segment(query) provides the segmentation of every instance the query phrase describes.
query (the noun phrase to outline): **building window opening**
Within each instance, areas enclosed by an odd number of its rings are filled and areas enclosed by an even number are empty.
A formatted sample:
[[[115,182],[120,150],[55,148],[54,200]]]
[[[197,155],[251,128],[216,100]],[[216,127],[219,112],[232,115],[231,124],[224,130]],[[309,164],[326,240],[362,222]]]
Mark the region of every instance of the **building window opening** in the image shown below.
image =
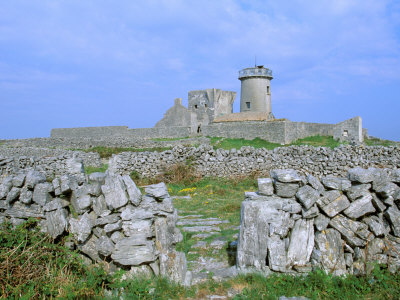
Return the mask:
[[[267,86],[267,94],[271,93],[270,92],[270,88],[271,87]]]
[[[197,133],[201,133],[201,125],[199,125],[197,129]]]
[[[348,137],[348,130],[344,130],[343,133],[343,137]]]
[[[249,109],[250,109],[250,102],[246,102],[246,108]]]
[[[194,105],[195,109],[199,108],[198,107],[198,105]]]
[[[205,104],[205,108],[207,108],[207,104]]]

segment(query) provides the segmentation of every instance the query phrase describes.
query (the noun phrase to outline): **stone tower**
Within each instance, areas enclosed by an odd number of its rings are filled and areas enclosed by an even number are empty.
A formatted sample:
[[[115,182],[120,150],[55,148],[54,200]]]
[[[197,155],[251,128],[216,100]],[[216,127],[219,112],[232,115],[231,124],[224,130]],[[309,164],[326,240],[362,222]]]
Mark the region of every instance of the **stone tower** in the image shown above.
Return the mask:
[[[239,78],[238,78],[241,82],[241,91],[240,108],[240,112],[262,112],[267,114],[269,119],[273,118],[271,108],[271,98],[270,81],[273,79],[271,70],[262,66],[257,66],[253,68],[246,68],[239,71]]]

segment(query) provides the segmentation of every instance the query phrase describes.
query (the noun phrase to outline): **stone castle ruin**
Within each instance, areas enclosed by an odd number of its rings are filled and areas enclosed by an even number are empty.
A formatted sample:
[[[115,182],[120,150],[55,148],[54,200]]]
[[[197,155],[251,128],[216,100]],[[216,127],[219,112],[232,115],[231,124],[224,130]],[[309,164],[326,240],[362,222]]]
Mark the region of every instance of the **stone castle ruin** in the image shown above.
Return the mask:
[[[275,119],[271,107],[271,89],[272,71],[264,66],[256,66],[252,68],[245,68],[239,72],[239,78],[241,82],[240,113],[233,113],[233,106],[236,96],[236,92],[211,89],[188,91],[188,107],[182,106],[182,98],[176,98],[173,106],[165,113],[163,118],[152,128],[141,128],[131,129],[126,126],[116,126],[69,128],[62,128],[52,129],[51,138],[107,137],[116,136],[130,138],[172,138],[202,136],[209,136],[233,138],[243,138],[248,139],[261,138],[274,143],[287,144],[298,139],[316,135],[332,136],[339,140],[359,143],[363,141],[363,137],[367,132],[362,127],[362,121],[360,117],[355,117],[336,124],[311,123],[303,122],[292,122],[286,119]]]

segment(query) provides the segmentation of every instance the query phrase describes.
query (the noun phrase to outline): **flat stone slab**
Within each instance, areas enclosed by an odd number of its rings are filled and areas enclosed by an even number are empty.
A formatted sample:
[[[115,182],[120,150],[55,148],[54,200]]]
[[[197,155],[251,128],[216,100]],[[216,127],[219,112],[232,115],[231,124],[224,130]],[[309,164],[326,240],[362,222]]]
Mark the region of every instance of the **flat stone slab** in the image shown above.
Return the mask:
[[[196,225],[200,226],[200,225],[204,226],[208,226],[217,225],[225,223],[229,223],[229,221],[225,220],[216,220],[198,219],[188,219],[186,220],[179,221],[175,224],[178,226],[189,225]]]
[[[180,215],[179,214],[178,219],[194,218],[199,218],[204,216],[202,215],[183,215],[185,216]]]
[[[222,230],[218,227],[210,226],[193,226],[191,227],[182,227],[182,230],[185,232],[212,232],[218,231]]]

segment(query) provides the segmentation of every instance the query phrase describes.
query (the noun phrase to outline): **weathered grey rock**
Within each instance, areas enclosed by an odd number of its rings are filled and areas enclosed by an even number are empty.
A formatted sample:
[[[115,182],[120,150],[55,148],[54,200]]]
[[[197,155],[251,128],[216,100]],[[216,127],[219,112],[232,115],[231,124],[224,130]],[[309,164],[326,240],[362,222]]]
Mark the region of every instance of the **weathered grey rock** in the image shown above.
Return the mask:
[[[273,195],[274,191],[274,190],[271,178],[258,178],[258,192],[260,195],[271,196]]]
[[[354,219],[356,219],[367,214],[368,214],[372,213],[376,211],[371,201],[372,199],[372,195],[368,193],[369,194],[366,194],[360,198],[352,202],[348,208],[344,210],[344,214],[348,217]]]
[[[319,192],[321,194],[325,191],[324,187],[319,180],[312,175],[310,174],[308,174],[306,178],[307,181],[309,185]]]
[[[394,206],[392,206],[388,208],[385,213],[385,217],[390,221],[392,230],[394,235],[398,237],[400,237],[400,212],[398,208]]]
[[[43,218],[44,216],[43,212],[40,206],[35,204],[29,205],[25,205],[21,203],[17,202],[15,202],[13,206],[5,211],[5,215],[10,217],[17,218],[27,218],[31,217],[36,218]]]
[[[98,252],[96,247],[98,239],[95,235],[90,235],[92,236],[83,243],[77,245],[77,248],[82,252],[88,256],[94,261],[95,261],[99,262],[103,260],[99,257]]]
[[[106,236],[101,236],[96,242],[96,249],[98,252],[100,254],[105,257],[109,256],[114,250],[115,246],[111,239]]]
[[[93,182],[91,183],[86,185],[86,193],[92,196],[96,197],[100,196],[102,192],[101,188],[101,184],[97,182]]]
[[[370,259],[375,260],[377,254],[381,254],[387,246],[386,247],[385,241],[379,238],[375,238],[370,241],[369,240],[368,247],[367,258]]]
[[[95,223],[95,218],[97,217],[93,214],[84,213],[79,219],[71,218],[69,221],[70,227],[70,231],[78,242],[81,243],[85,242],[90,235],[93,227]]]
[[[7,177],[6,177],[0,185],[0,199],[5,199],[8,193],[11,189],[13,187],[12,178],[11,176]]]
[[[147,240],[145,235],[141,236],[135,235],[137,236],[125,238],[121,240],[116,243],[115,248],[111,255],[112,259],[116,262],[122,265],[139,265],[146,262],[152,262],[156,260],[153,242]]]
[[[166,216],[174,211],[174,207],[172,201],[173,200],[169,197],[162,199],[162,202],[158,201],[155,200],[155,198],[147,196],[148,195],[143,195],[140,207],[149,211],[156,215],[162,215]]]
[[[304,219],[308,219],[317,217],[320,214],[319,211],[318,207],[315,204],[314,206],[307,210],[302,209],[302,216]]]
[[[163,181],[162,183],[150,185],[145,187],[145,192],[150,196],[155,198],[159,200],[169,197],[168,191],[167,187]]]
[[[134,208],[133,206],[127,205],[121,212],[121,219],[127,221],[125,220],[130,220],[134,219],[138,220],[145,219],[150,219],[154,217],[154,213],[151,211],[145,209],[139,208]]]
[[[150,220],[136,220],[134,221],[123,221],[122,224],[123,233],[128,237],[138,235],[144,235],[148,237],[150,237],[154,236],[154,233],[151,227],[152,225],[152,221]]]
[[[103,228],[99,227],[94,227],[93,229],[92,227],[92,232],[95,236],[99,238],[103,236],[106,236],[107,234]]]
[[[20,188],[24,185],[26,174],[22,173],[18,174],[13,177],[12,183],[14,187],[16,187]]]
[[[103,195],[99,195],[101,196],[92,199],[92,208],[95,213],[99,216],[103,214],[104,212],[109,211],[107,207],[107,204]]]
[[[35,186],[32,198],[33,202],[34,202],[42,206],[43,206],[52,200],[52,198],[50,194],[50,191],[53,189],[52,184],[46,182],[44,183],[39,183]],[[27,175],[27,179],[28,181],[28,177]]]
[[[111,237],[111,240],[115,243],[116,243],[126,237],[119,231],[116,231],[112,233],[110,239]]]
[[[88,210],[91,207],[92,203],[92,198],[90,195],[86,194],[79,197],[72,196],[71,199],[71,203],[76,213],[81,214]]]
[[[35,170],[29,170],[27,174],[26,175],[25,182],[25,186],[30,189],[32,189],[34,188],[36,184],[46,182],[46,178],[45,175]]]
[[[21,188],[16,187],[12,187],[10,191],[8,193],[6,198],[6,202],[10,204],[17,200],[20,194],[21,190]]]
[[[80,174],[84,173],[84,170],[83,161],[81,158],[77,158],[73,157],[75,158],[70,158],[66,160],[66,173],[71,174]]]
[[[153,274],[152,268],[148,265],[143,265],[139,266],[132,266],[130,270],[121,276],[121,281],[130,280],[134,279],[138,277],[143,278],[149,278],[154,275]]]
[[[138,189],[136,185],[130,177],[131,176],[125,175],[121,177],[122,178],[125,184],[130,202],[136,206],[137,206],[140,204],[141,198],[141,193],[139,189]]]
[[[297,199],[301,202],[305,209],[307,210],[312,207],[315,203],[320,197],[320,193],[318,191],[307,185],[302,187],[301,187],[296,194]]]
[[[119,208],[127,204],[128,202],[128,197],[126,192],[124,183],[121,176],[112,174],[108,174],[105,179],[105,183],[102,187],[102,191],[103,191],[108,208],[111,210]]]
[[[383,223],[383,220],[381,219],[377,216],[371,216],[363,219],[363,222],[368,225],[370,230],[374,233],[374,235],[379,237],[382,236],[386,235],[388,233]]]
[[[330,217],[333,217],[342,211],[349,207],[350,203],[346,196],[341,194],[340,193],[340,192],[336,190],[337,191],[329,191],[325,192],[322,198],[318,199],[317,203],[320,208],[323,211]]]
[[[270,171],[270,176],[277,181],[281,182],[282,183],[296,183],[301,181],[301,177],[299,175],[295,170],[291,169],[275,169]]]
[[[107,223],[104,227],[105,232],[108,233],[109,233],[122,229],[122,221],[117,221],[116,223],[108,224]]]
[[[370,194],[369,191],[370,187],[371,189],[371,184],[356,184],[358,185],[353,185],[346,193],[346,194],[350,201],[353,201],[361,197],[367,195],[365,194]]]
[[[366,245],[366,241],[369,235],[369,233],[367,229],[368,225],[346,218],[342,215],[338,215],[330,221],[329,225],[339,231],[345,239],[348,244],[353,247],[362,247]]]
[[[330,220],[329,218],[322,214],[319,214],[314,220],[314,224],[316,228],[318,231],[322,231],[326,229],[329,224]]]
[[[104,217],[101,217],[96,219],[95,224],[96,226],[107,225],[105,224],[115,223],[120,220],[120,214],[111,214]]]
[[[287,198],[291,198],[295,196],[299,188],[299,184],[297,183],[283,183],[278,181],[274,181],[274,184],[277,196]]]
[[[69,175],[62,175],[60,178],[60,186],[61,192],[62,194],[66,194],[72,191],[72,190],[76,190],[78,188],[78,184],[76,179],[73,176]]]
[[[375,170],[373,169],[365,169],[358,167],[347,170],[348,171],[348,179],[351,181],[353,181],[361,183],[367,183],[372,182],[375,178]]]
[[[45,223],[46,231],[54,239],[61,235],[67,230],[68,226],[68,213],[65,209],[61,208],[61,209],[54,210],[47,213],[46,214],[46,219]]]
[[[173,251],[161,253],[159,258],[160,262],[160,275],[168,277],[171,281],[178,282],[186,286],[190,286],[191,273],[187,270],[187,266],[186,257],[184,253],[173,250]]]
[[[52,180],[53,189],[54,189],[55,196],[60,196],[62,194],[61,191],[61,185],[60,178],[56,178]]]
[[[193,226],[187,227],[187,226],[185,227],[181,227],[182,231],[187,232],[213,232],[222,230],[218,227],[214,226]]]
[[[237,266],[242,269],[249,267],[261,270],[266,266],[266,260],[267,254],[265,250],[268,248],[273,254],[268,255],[271,259],[278,258],[276,255],[283,255],[280,251],[285,249],[285,244],[277,234],[269,247],[268,246],[269,240],[274,238],[269,236],[269,221],[279,214],[278,210],[270,207],[267,202],[261,201],[243,201],[241,209],[241,222],[240,231],[237,254]],[[286,252],[284,251],[285,260],[284,267],[286,266]],[[280,267],[278,265],[272,270],[275,270]]]
[[[315,237],[315,247],[320,253],[320,261],[322,269],[337,276],[344,275],[346,272],[346,264],[344,256],[343,246],[343,242],[341,239],[340,233],[334,229],[330,228],[320,232],[316,232]]]
[[[287,271],[287,260],[286,253],[285,244],[284,240],[280,239],[280,237],[276,235],[273,235],[267,239],[268,258],[268,265],[270,269],[274,271],[285,272]],[[255,266],[258,270],[262,270],[265,263],[261,264],[263,262],[259,261],[260,266]]]
[[[386,209],[386,205],[377,197],[375,193],[373,193],[372,196],[372,203],[378,212],[384,212]]]
[[[290,228],[294,227],[294,220],[290,218],[290,214],[286,212],[278,211],[271,214],[270,219],[266,220],[270,223],[269,228],[269,234],[270,236],[274,234],[278,235],[282,238],[286,237],[289,232]]]
[[[326,188],[336,190],[343,191],[347,191],[351,186],[351,182],[348,180],[349,179],[336,177],[330,175],[321,178],[322,183]]]
[[[376,193],[377,194],[384,198],[387,198],[392,196],[400,189],[395,183],[387,181],[374,181],[373,184],[373,189]]]
[[[64,208],[69,206],[69,202],[67,200],[59,198],[56,198],[46,204],[43,208],[43,209],[45,212],[50,211],[52,211]]]
[[[105,180],[106,174],[104,173],[98,172],[94,172],[89,175],[89,181],[92,182],[96,182],[101,184],[102,186],[105,182]]]
[[[287,253],[287,263],[291,266],[298,265],[300,266],[305,265],[309,262],[314,245],[314,233],[313,220],[304,220],[300,219],[296,221],[293,229],[290,236],[290,241]]]

